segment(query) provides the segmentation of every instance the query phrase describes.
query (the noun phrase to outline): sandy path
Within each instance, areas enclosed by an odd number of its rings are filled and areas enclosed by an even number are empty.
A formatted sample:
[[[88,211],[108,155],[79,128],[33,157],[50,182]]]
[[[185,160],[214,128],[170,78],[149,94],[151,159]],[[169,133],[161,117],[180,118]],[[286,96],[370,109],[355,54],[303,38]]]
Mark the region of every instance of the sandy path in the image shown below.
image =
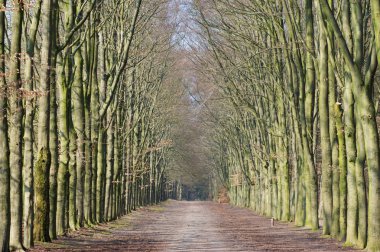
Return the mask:
[[[38,244],[34,251],[355,251],[348,248],[343,248],[340,243],[332,239],[320,238],[320,233],[294,227],[290,224],[276,223],[274,227],[270,227],[270,219],[256,215],[247,209],[242,209],[223,204],[207,202],[187,202],[169,201],[160,206],[148,207],[137,211],[114,222],[91,229],[84,229],[72,234],[68,237],[63,237],[51,244]]]

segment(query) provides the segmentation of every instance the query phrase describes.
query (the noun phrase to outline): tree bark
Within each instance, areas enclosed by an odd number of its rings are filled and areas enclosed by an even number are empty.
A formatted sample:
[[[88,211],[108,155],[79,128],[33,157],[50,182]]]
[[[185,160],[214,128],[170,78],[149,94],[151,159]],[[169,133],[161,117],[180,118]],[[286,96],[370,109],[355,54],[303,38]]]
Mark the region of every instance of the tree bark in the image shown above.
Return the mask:
[[[319,111],[321,139],[322,163],[322,178],[321,187],[323,211],[323,234],[330,235],[331,231],[332,217],[332,182],[331,159],[331,150],[329,128],[329,108],[328,97],[329,93],[328,68],[328,49],[326,33],[322,22],[320,22],[320,37],[319,44],[320,48],[319,59]]]
[[[9,158],[10,150],[9,152],[8,121],[8,112],[7,114],[8,100],[7,98],[8,90],[5,77],[5,62],[4,58],[5,52],[5,46],[4,42],[6,29],[5,26],[5,12],[1,10],[0,15],[0,149],[2,150],[0,153],[0,224],[0,251],[9,251],[10,213],[10,169]],[[2,0],[1,3],[2,7],[6,7],[6,0]]]
[[[50,88],[51,66],[51,33],[52,0],[43,0],[41,10],[41,20],[42,26],[41,31],[42,35],[41,54],[40,84],[39,88],[43,94],[38,100],[39,109],[38,130],[38,148],[37,159],[35,167],[35,210],[34,239],[37,241],[49,242],[51,240],[49,234],[49,179],[51,159],[51,155],[49,147],[50,113]]]
[[[23,188],[24,192],[23,211],[23,244],[25,248],[30,248],[33,244],[33,232],[34,210],[34,178],[34,157],[33,153],[34,133],[34,126],[33,128],[35,110],[34,103],[35,98],[33,94],[30,97],[26,96],[25,109],[24,143],[23,164]],[[33,71],[34,63],[34,56],[36,36],[40,20],[41,4],[41,0],[36,3],[35,12],[30,29],[30,34],[26,36],[26,51],[25,74],[25,80],[24,89],[32,93],[33,90],[33,81],[34,75]]]
[[[23,112],[20,88],[21,88],[20,64],[21,50],[21,38],[24,6],[22,0],[17,0],[13,2],[12,24],[12,35],[10,57],[11,57],[9,69],[9,97],[10,119],[9,123],[10,127],[9,141],[10,155],[10,177],[11,175],[10,186],[11,204],[10,207],[11,214],[10,237],[10,250],[23,250],[22,241],[22,186],[22,124]]]

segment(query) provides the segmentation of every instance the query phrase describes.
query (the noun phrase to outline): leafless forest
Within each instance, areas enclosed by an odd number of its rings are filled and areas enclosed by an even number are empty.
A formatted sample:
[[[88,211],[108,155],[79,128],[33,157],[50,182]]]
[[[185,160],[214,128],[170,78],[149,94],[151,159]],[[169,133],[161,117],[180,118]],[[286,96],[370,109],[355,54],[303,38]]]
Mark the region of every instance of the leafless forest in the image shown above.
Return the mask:
[[[215,251],[293,251],[306,249],[324,251],[344,250],[341,244],[354,249],[364,249],[371,252],[380,251],[380,69],[380,0],[59,0],[0,0],[0,250],[6,252],[45,248],[40,244],[54,243],[83,230],[95,229],[117,220],[125,226],[121,241],[109,245],[108,250],[186,251],[208,249]],[[171,247],[144,247],[148,240],[130,244],[132,229],[123,221],[137,213],[146,214],[146,220],[134,219],[135,231],[148,236],[158,226],[158,237],[170,240]],[[276,230],[268,228],[266,220],[283,223]],[[242,245],[234,243],[231,229],[240,234]],[[312,230],[300,235],[295,227]],[[102,243],[95,243],[79,243],[94,248]],[[161,215],[154,212],[162,204]],[[159,220],[171,216],[166,224]],[[180,202],[186,200],[215,202]],[[319,229],[326,241],[318,237]],[[244,222],[253,224],[243,229]],[[209,237],[201,238],[202,230]],[[188,230],[180,229],[187,224]]]

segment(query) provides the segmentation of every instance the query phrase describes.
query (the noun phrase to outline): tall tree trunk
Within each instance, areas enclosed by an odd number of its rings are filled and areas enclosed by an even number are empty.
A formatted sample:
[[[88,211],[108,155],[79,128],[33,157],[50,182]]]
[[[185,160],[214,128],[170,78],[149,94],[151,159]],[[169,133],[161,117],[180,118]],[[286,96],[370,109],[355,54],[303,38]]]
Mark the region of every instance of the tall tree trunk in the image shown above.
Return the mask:
[[[105,131],[104,122],[99,113],[99,118],[97,122],[98,128],[98,135],[97,158],[97,173],[96,196],[96,222],[103,222],[104,218],[104,196],[105,194],[103,185],[105,181],[104,177],[106,168],[105,165]],[[99,88],[99,108],[103,105],[106,100],[107,83],[106,66],[106,57],[104,35],[103,33],[99,33],[99,62],[100,72],[101,78]]]
[[[83,206],[84,200],[84,193],[85,171],[85,156],[84,158],[85,150],[85,115],[84,111],[83,70],[83,61],[82,54],[80,49],[78,49],[75,54],[74,58],[76,67],[74,80],[71,91],[72,107],[72,114],[73,126],[77,137],[76,142],[77,147],[75,150],[77,152],[72,154],[76,156],[76,172],[77,176],[76,195],[76,203],[77,218],[78,225],[82,227],[84,222],[84,210]]]
[[[44,95],[40,96],[38,100],[39,108],[38,133],[38,147],[37,158],[35,168],[35,209],[34,240],[46,242],[50,241],[49,230],[49,180],[51,157],[49,146],[49,141],[50,105],[50,95],[51,47],[51,31],[52,27],[51,23],[52,9],[52,0],[43,0],[41,11],[42,18],[41,19],[42,27],[41,32],[42,36],[41,53],[40,88]]]
[[[347,77],[345,82],[344,101],[344,111],[345,127],[344,127],[346,147],[347,163],[347,198],[349,199],[347,202],[347,231],[346,242],[349,244],[356,244],[357,234],[357,200],[356,179],[355,170],[356,148],[355,136],[356,136],[355,130],[354,111],[354,105],[353,96],[351,90],[351,79]]]
[[[339,239],[341,240],[345,239],[347,231],[347,162],[346,149],[344,128],[342,120],[342,113],[339,102],[338,104],[337,102],[334,108],[334,112],[336,123],[338,141],[339,149],[339,204],[340,207],[339,212],[339,232],[340,230]]]
[[[58,142],[57,109],[57,88],[56,84],[57,74],[56,68],[57,64],[57,47],[56,43],[57,37],[58,13],[57,6],[57,0],[52,0],[52,12],[51,17],[52,21],[51,38],[51,59],[50,98],[50,134],[49,132],[50,141],[49,145],[51,154],[50,176],[49,187],[49,203],[50,209],[49,216],[50,220],[49,229],[49,234],[51,239],[56,239],[57,237],[56,225],[57,209],[57,180],[59,161]]]
[[[95,30],[94,28],[96,24],[92,24],[94,21],[94,14],[91,14],[88,24],[90,28],[87,34],[87,40],[88,46],[87,50],[83,49],[86,53],[87,59],[86,69],[87,73],[87,79],[88,81],[86,90],[84,96],[85,124],[85,170],[84,193],[84,200],[83,207],[84,211],[83,215],[84,221],[84,225],[87,226],[91,225],[93,223],[92,214],[93,209],[92,206],[92,190],[93,170],[92,172],[93,163],[92,150],[94,147],[92,140],[92,134],[93,121],[91,111],[91,100],[94,92],[93,88],[94,76],[93,74],[96,63],[95,50],[96,36],[91,36]]]
[[[101,126],[100,125],[98,133],[97,160],[97,173],[96,194],[96,220],[99,224],[100,223],[104,221],[104,198],[103,200],[104,191],[103,186],[104,178],[103,178],[105,173],[104,169],[105,169],[104,161],[105,151],[104,144],[105,138],[105,134],[103,131],[103,127]]]
[[[71,63],[69,58],[71,55],[71,51],[70,47],[67,47],[57,55],[57,70],[58,74],[57,79],[58,92],[59,96],[58,111],[58,129],[60,133],[59,135],[60,151],[57,181],[57,219],[56,223],[57,227],[57,234],[61,235],[67,232],[68,225],[69,204],[68,206],[69,198],[69,184],[70,172],[69,174],[70,151],[69,147],[70,143],[70,121],[69,112],[71,108],[70,85],[72,73]],[[71,31],[74,24],[74,13],[72,3],[72,1],[62,3],[64,14],[65,35],[68,36],[68,33]],[[70,38],[64,37],[67,41]]]
[[[319,71],[320,75],[319,82],[319,106],[320,128],[321,135],[322,165],[322,189],[321,187],[323,206],[323,234],[330,235],[331,230],[332,216],[332,183],[331,160],[331,150],[329,130],[329,114],[328,93],[329,89],[328,74],[328,48],[326,35],[325,31],[324,26],[321,21],[320,26],[320,48]]]
[[[376,49],[378,61],[380,64],[380,0],[371,0],[371,17],[373,21],[372,22],[374,29],[375,41],[376,45]]]
[[[367,201],[365,184],[364,175],[365,159],[364,140],[362,127],[360,123],[356,123],[356,134],[357,154],[355,166],[356,188],[357,192],[358,210],[357,208],[358,214],[358,224],[357,222],[358,228],[358,237],[356,245],[360,248],[364,248],[366,244],[367,238]],[[356,107],[356,116],[358,119],[358,112]]]
[[[59,124],[58,124],[60,148],[59,162],[57,178],[57,218],[56,222],[57,234],[60,235],[64,234],[66,231],[66,212],[68,211],[66,203],[68,195],[67,188],[68,179],[69,153],[69,135],[68,112],[68,105],[69,101],[68,92],[68,88],[65,81],[63,62],[65,60],[60,54],[58,61],[58,75],[57,79],[58,91],[58,113],[58,120]]]
[[[318,200],[317,177],[310,144],[309,136],[312,132],[311,131],[312,123],[315,86],[315,72],[313,59],[314,47],[314,28],[312,0],[306,0],[305,4],[306,20],[306,44],[308,52],[306,58],[306,68],[305,91],[304,102],[304,109],[301,108],[301,114],[304,114],[305,120],[307,122],[301,122],[302,126],[302,134],[304,153],[305,158],[304,159],[307,176],[307,197],[309,197],[309,206],[307,206],[307,224],[314,230],[318,229],[319,225],[318,216]]]
[[[339,149],[338,136],[336,122],[335,108],[337,100],[335,70],[336,72],[335,59],[335,51],[334,34],[333,30],[331,26],[327,26],[327,28],[322,16],[320,21],[323,25],[322,29],[327,29],[329,39],[327,39],[328,49],[328,80],[329,86],[328,94],[329,126],[329,130],[331,149],[331,159],[332,181],[332,212],[331,235],[336,238],[339,237],[340,229],[340,192],[339,188],[340,182],[339,157]],[[330,8],[334,11],[334,0],[329,0]]]
[[[286,221],[290,221],[290,198],[289,193],[290,195],[289,180],[289,173],[288,150],[288,139],[286,136],[286,113],[282,90],[278,90],[278,110],[279,130],[282,136],[279,140],[279,144],[280,156],[279,164],[281,167],[281,188],[282,196],[281,194],[282,202],[282,214],[281,219]],[[273,174],[268,174],[268,176],[276,176]],[[268,193],[270,196],[271,194],[269,191]],[[277,184],[276,187],[277,190]]]
[[[369,167],[369,183],[368,206],[368,232],[367,249],[370,251],[376,251],[380,250],[380,239],[377,238],[380,237],[380,180],[379,163],[377,163],[377,167],[373,166]],[[374,29],[375,39],[378,63],[380,63],[380,0],[371,0],[371,8],[372,16],[371,14],[372,22]],[[375,147],[374,149],[370,149],[371,157],[379,154]]]
[[[23,188],[24,192],[23,211],[23,244],[25,248],[30,248],[33,244],[33,232],[34,210],[34,200],[33,179],[34,175],[33,168],[34,163],[33,142],[34,130],[33,123],[35,110],[34,105],[34,98],[33,94],[31,97],[26,96],[25,111],[24,142],[23,171]],[[30,28],[30,33],[28,37],[26,34],[26,51],[25,74],[25,80],[24,89],[30,92],[33,91],[33,81],[34,75],[33,71],[34,63],[34,56],[36,36],[40,19],[41,0],[36,3],[35,10],[36,11]]]
[[[112,117],[112,113],[111,112],[107,114],[107,124],[109,125],[106,133],[107,137],[106,142],[107,140],[106,170],[105,179],[106,179],[105,196],[105,212],[104,216],[106,221],[110,221],[111,217],[113,186],[112,180],[113,180],[114,157],[114,122]]]
[[[20,90],[21,86],[20,66],[21,48],[21,40],[23,16],[23,0],[17,0],[13,2],[12,25],[11,35],[12,34],[10,57],[11,57],[9,71],[9,85],[10,97],[9,101],[10,113],[10,132],[9,137],[10,159],[10,177],[10,187],[11,203],[10,207],[11,213],[10,240],[10,250],[23,250],[22,241],[22,187],[21,189],[22,181],[22,126],[23,110]]]
[[[95,36],[94,40],[94,54],[93,52],[94,61],[92,71],[91,93],[90,104],[90,109],[92,118],[91,119],[91,143],[92,147],[91,151],[92,161],[92,165],[91,169],[92,175],[92,179],[91,184],[92,182],[91,195],[92,193],[91,202],[91,222],[94,223],[97,221],[97,187],[97,168],[98,170],[97,161],[98,146],[99,126],[99,100],[98,79],[97,75],[98,57],[98,43],[96,43],[97,39],[97,35],[93,35]]]
[[[70,230],[76,230],[78,226],[78,212],[76,203],[77,183],[78,176],[76,167],[77,163],[76,159],[77,147],[76,141],[77,137],[74,128],[72,120],[72,115],[70,112],[69,118],[70,122],[69,133],[69,155],[70,157],[68,170],[69,172],[69,178],[68,182],[69,187],[68,194],[69,194],[68,201],[68,226]],[[72,111],[72,107],[70,107],[70,111]]]
[[[358,234],[356,245],[360,248],[365,248],[367,237],[367,219],[366,194],[364,178],[364,165],[366,157],[364,147],[364,141],[362,127],[358,107],[359,103],[357,100],[354,110],[354,114],[357,121],[356,125],[356,151],[355,172],[357,195],[357,214],[358,212],[357,221],[358,219],[357,228],[357,236]],[[363,17],[361,2],[357,1],[358,2],[351,1],[351,23],[353,39],[353,58],[356,65],[359,69],[363,69],[364,57]],[[361,85],[361,83],[352,83],[355,85]]]
[[[0,224],[0,251],[9,251],[10,212],[10,184],[9,147],[7,111],[7,98],[8,90],[5,77],[5,63],[4,59],[5,51],[5,46],[4,42],[6,29],[5,26],[5,12],[1,10],[0,15],[0,149],[2,150],[0,153]],[[5,9],[6,5],[6,0],[2,0],[1,4]]]

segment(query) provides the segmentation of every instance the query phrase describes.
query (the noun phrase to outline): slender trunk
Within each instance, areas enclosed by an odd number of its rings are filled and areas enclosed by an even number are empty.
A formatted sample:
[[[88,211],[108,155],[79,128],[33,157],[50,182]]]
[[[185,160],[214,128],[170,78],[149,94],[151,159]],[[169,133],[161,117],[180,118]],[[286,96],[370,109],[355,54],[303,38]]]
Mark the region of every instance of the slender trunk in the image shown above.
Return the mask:
[[[23,219],[23,244],[25,248],[30,248],[33,244],[33,232],[34,210],[34,200],[33,179],[34,173],[33,168],[34,162],[33,143],[34,141],[33,136],[34,130],[33,123],[35,110],[34,103],[34,96],[30,97],[26,97],[25,110],[24,142],[23,171],[23,188],[24,192]],[[40,12],[41,0],[36,5],[36,10],[30,29],[30,34],[26,39],[26,51],[25,74],[25,90],[29,91],[33,91],[33,81],[34,75],[33,71],[35,44],[36,36],[38,28],[40,16]]]
[[[306,18],[306,45],[308,50],[306,58],[306,73],[304,99],[301,99],[300,103],[305,103],[300,107],[301,111],[302,139],[304,152],[304,164],[307,177],[306,196],[307,200],[306,209],[306,224],[310,226],[314,230],[318,229],[319,225],[318,216],[318,200],[317,177],[314,163],[311,148],[310,139],[312,123],[315,86],[315,72],[312,53],[314,52],[314,28],[312,0],[306,0],[305,4]]]
[[[338,104],[337,102],[334,108],[338,140],[339,150],[339,202],[340,207],[339,214],[339,232],[340,230],[339,239],[341,240],[345,239],[346,235],[347,225],[347,158],[346,153],[345,138],[344,129],[342,121],[342,113],[339,102]]]
[[[56,223],[57,227],[57,234],[61,235],[67,232],[68,227],[69,203],[69,181],[70,177],[69,168],[69,164],[71,157],[69,156],[70,152],[69,145],[70,147],[70,121],[69,112],[71,108],[70,86],[72,71],[72,65],[69,58],[71,55],[71,51],[70,47],[66,47],[58,56],[58,73],[57,82],[59,98],[58,109],[59,113],[58,118],[58,124],[60,148],[59,165],[57,179],[57,219]],[[65,35],[71,31],[74,23],[74,13],[71,0],[70,2],[63,3],[65,33]]]
[[[114,151],[113,149],[114,155],[114,180],[113,184],[114,190],[113,196],[114,194],[113,202],[114,208],[112,214],[112,219],[115,219],[120,216],[121,212],[120,211],[120,194],[122,185],[121,181],[122,181],[121,175],[122,176],[120,161],[121,151],[120,138],[119,140],[120,134],[119,135],[120,122],[121,118],[120,117],[120,108],[118,108],[116,126],[115,125],[114,142]]]
[[[91,171],[92,175],[91,188],[91,210],[90,217],[91,223],[95,223],[97,220],[96,214],[97,204],[97,168],[98,170],[97,161],[98,148],[99,122],[99,99],[98,80],[97,76],[98,56],[98,46],[96,42],[97,37],[95,34],[94,43],[95,43],[94,48],[94,54],[93,52],[94,61],[92,71],[91,93],[90,104],[90,112],[92,117],[91,120],[91,144],[92,148],[91,150],[92,164]]]
[[[104,120],[100,116],[99,112],[99,118],[97,123],[98,127],[98,134],[97,157],[97,173],[96,196],[96,222],[104,222],[104,194],[105,196],[104,187],[105,178],[104,180],[105,170],[105,142],[105,133]],[[106,100],[107,83],[106,66],[106,57],[104,35],[103,33],[99,33],[99,63],[101,79],[99,84],[99,108],[103,105]]]
[[[68,211],[66,203],[68,195],[67,188],[68,179],[69,147],[69,135],[68,112],[68,105],[69,101],[68,92],[68,88],[67,88],[64,75],[63,62],[64,59],[60,55],[58,62],[58,76],[57,80],[58,92],[58,113],[59,111],[58,120],[59,124],[58,124],[60,148],[59,157],[59,162],[57,178],[57,207],[56,222],[57,234],[61,235],[65,233],[67,228],[66,223],[66,212]]]
[[[10,237],[10,250],[23,250],[22,241],[22,187],[21,189],[22,181],[22,124],[23,112],[22,103],[20,95],[21,81],[20,70],[21,40],[23,16],[23,0],[17,0],[13,2],[12,25],[11,33],[12,35],[10,57],[11,57],[9,71],[9,82],[8,89],[10,93],[9,99],[10,119],[9,125],[10,125],[9,143],[10,153],[10,174],[11,178],[10,183],[10,189],[11,201],[10,208],[11,214]]]
[[[100,223],[104,221],[104,215],[103,217],[104,209],[104,201],[103,197],[104,193],[103,187],[104,175],[104,168],[105,170],[104,161],[104,154],[105,156],[104,149],[104,134],[102,125],[101,127],[100,125],[98,134],[97,159],[97,173],[96,194],[96,220],[99,224]]]
[[[91,18],[89,19],[88,24],[90,28],[87,34],[88,46],[87,50],[83,50],[87,56],[86,67],[88,83],[84,96],[84,113],[85,135],[85,170],[84,193],[83,207],[84,211],[83,216],[85,226],[89,226],[93,223],[92,212],[93,212],[92,203],[92,196],[93,164],[92,150],[94,147],[92,139],[92,134],[93,121],[91,111],[91,104],[93,93],[93,83],[95,79],[93,74],[96,63],[95,50],[96,36],[91,37],[95,24],[91,25],[94,20],[94,14],[91,14]]]
[[[72,116],[73,126],[76,134],[76,147],[75,149],[76,153],[71,154],[76,156],[76,174],[77,178],[76,193],[76,197],[77,225],[83,228],[84,222],[84,204],[84,195],[85,173],[85,137],[85,113],[84,109],[83,70],[83,60],[80,48],[76,52],[74,57],[76,69],[73,83],[71,91],[72,107]]]
[[[57,237],[56,225],[57,209],[57,178],[59,162],[58,140],[57,111],[57,88],[56,83],[57,73],[56,69],[57,63],[57,50],[56,46],[57,32],[57,20],[58,16],[57,7],[57,0],[52,0],[52,24],[51,37],[52,43],[51,62],[51,66],[50,91],[51,89],[50,98],[50,134],[49,132],[50,141],[49,145],[51,154],[50,176],[49,189],[49,203],[50,209],[49,216],[50,220],[49,229],[49,234],[51,239],[56,239]]]
[[[69,187],[68,194],[69,194],[68,201],[68,223],[70,230],[76,230],[78,227],[78,211],[76,202],[77,196],[77,183],[78,177],[77,170],[76,165],[77,167],[77,160],[76,162],[77,157],[76,152],[77,154],[77,146],[76,142],[77,136],[73,124],[72,119],[72,115],[70,112],[69,118],[70,122],[69,133],[69,157],[70,157],[68,169],[69,173],[69,178],[68,182]],[[71,109],[72,112],[72,106]]]
[[[337,126],[335,111],[335,107],[337,100],[335,71],[336,71],[334,62],[335,56],[335,45],[333,39],[328,39],[328,53],[329,57],[328,66],[328,75],[329,89],[328,93],[329,107],[329,127],[331,150],[332,187],[332,194],[333,198],[332,205],[332,214],[331,235],[336,238],[339,237],[340,231],[340,216],[341,202],[340,187],[340,174],[339,155],[340,155],[338,138],[339,134],[337,131]],[[334,38],[334,33],[330,26],[328,26],[327,29],[330,38]],[[334,9],[334,1],[329,0],[329,5]]]
[[[357,155],[355,165],[356,187],[357,191],[358,203],[358,224],[357,222],[358,228],[358,239],[356,245],[360,248],[364,248],[366,244],[367,238],[367,201],[365,184],[364,175],[365,159],[366,159],[364,147],[364,139],[362,127],[360,123],[356,123],[356,133]],[[356,117],[358,117],[358,112],[356,108]]]
[[[322,189],[321,187],[323,206],[323,234],[330,235],[331,231],[332,217],[332,182],[331,159],[331,150],[329,130],[329,114],[328,93],[329,89],[328,74],[328,55],[327,40],[323,25],[321,22],[320,29],[320,48],[319,71],[320,75],[319,82],[319,106],[320,128],[321,134],[322,166]]]
[[[7,98],[8,90],[5,77],[5,63],[4,59],[5,51],[5,46],[4,42],[6,29],[5,26],[5,12],[1,10],[0,15],[0,84],[0,149],[2,150],[0,153],[0,224],[0,251],[8,251],[9,249],[10,214],[10,178],[9,153],[7,109],[8,102]],[[2,7],[6,7],[6,0],[1,0]]]
[[[280,131],[282,136],[280,139],[279,146],[281,154],[280,156],[281,176],[282,208],[282,214],[281,219],[286,221],[290,221],[290,202],[289,173],[288,150],[288,139],[286,136],[286,112],[284,103],[283,94],[281,93],[277,96],[281,98],[277,100],[279,105],[278,109],[279,123]]]
[[[41,54],[40,84],[39,88],[44,95],[40,96],[38,100],[39,108],[38,133],[38,150],[37,159],[35,167],[35,208],[34,239],[37,241],[41,241],[46,242],[50,241],[49,230],[49,180],[51,157],[49,146],[50,114],[50,76],[51,62],[50,58],[51,54],[51,30],[52,0],[44,0],[42,4],[41,13],[42,26],[41,31],[42,35]]]
[[[376,44],[376,49],[378,61],[380,64],[380,1],[378,0],[371,0],[371,13],[372,23],[373,25]]]
[[[112,197],[114,184],[112,182],[114,174],[113,175],[114,161],[114,127],[114,123],[112,117],[112,113],[108,113],[107,115],[107,119],[109,126],[106,133],[107,135],[107,150],[106,171],[105,200],[105,212],[104,216],[106,221],[110,221],[111,219],[112,205]]]
[[[355,167],[356,151],[355,132],[354,109],[354,105],[353,96],[351,90],[351,79],[346,79],[346,84],[344,94],[344,111],[345,127],[344,127],[346,147],[347,163],[347,198],[349,199],[347,202],[347,235],[346,240],[348,244],[356,244],[357,234],[357,197],[356,182]]]

